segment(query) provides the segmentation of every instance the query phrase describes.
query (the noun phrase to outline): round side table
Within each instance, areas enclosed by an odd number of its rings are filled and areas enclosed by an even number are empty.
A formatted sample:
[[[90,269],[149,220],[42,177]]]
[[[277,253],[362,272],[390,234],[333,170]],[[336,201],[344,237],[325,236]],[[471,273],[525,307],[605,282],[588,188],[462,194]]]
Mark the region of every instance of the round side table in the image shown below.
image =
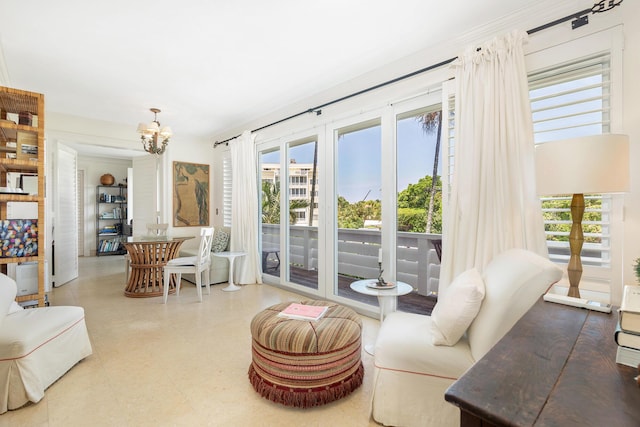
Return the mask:
[[[246,256],[247,252],[213,252],[212,255],[218,257],[227,258],[229,262],[229,273],[228,286],[221,290],[229,292],[232,291],[237,291],[241,289],[241,287],[234,284],[234,263],[235,259],[239,257]]]
[[[400,296],[405,295],[413,291],[413,287],[405,282],[397,282],[395,287],[388,289],[381,289],[371,287],[377,283],[377,279],[366,279],[353,282],[350,284],[350,288],[355,291],[362,294],[376,296],[378,299],[380,311],[380,322],[382,322],[387,313],[395,311],[397,307],[397,297]]]

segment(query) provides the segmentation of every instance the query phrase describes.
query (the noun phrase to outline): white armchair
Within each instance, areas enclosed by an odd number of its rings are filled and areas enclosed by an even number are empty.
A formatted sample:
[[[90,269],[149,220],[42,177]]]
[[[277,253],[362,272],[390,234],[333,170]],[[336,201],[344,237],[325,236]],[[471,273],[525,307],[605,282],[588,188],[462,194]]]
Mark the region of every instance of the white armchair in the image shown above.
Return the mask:
[[[15,303],[16,289],[16,282],[4,274],[0,275],[0,415],[10,409],[16,409],[29,402],[38,402],[43,398],[45,389],[53,383],[81,360],[93,353],[87,332],[83,307],[60,306],[23,309]]]
[[[375,372],[372,411],[373,418],[382,425],[405,426],[458,426],[460,421],[458,408],[444,400],[444,393],[449,386],[496,344],[545,292],[550,286],[562,277],[562,270],[547,259],[528,251],[513,249],[496,256],[484,270],[481,280],[484,284],[484,298],[477,314],[463,337],[452,346],[433,344],[432,329],[432,317],[404,312],[395,312],[388,315],[381,326],[375,347]]]

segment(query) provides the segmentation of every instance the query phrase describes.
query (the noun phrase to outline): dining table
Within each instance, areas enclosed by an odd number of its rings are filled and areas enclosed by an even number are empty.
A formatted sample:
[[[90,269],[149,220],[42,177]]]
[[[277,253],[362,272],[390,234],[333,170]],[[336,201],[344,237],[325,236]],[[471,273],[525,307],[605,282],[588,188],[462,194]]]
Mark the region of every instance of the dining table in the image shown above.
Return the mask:
[[[141,298],[163,296],[164,286],[169,286],[169,293],[174,294],[176,289],[175,277],[173,275],[168,284],[163,283],[163,269],[168,261],[178,256],[180,248],[184,241],[194,238],[195,236],[141,235],[139,236],[130,236],[123,244],[130,258],[130,264],[131,272],[127,281],[124,293],[127,297]]]

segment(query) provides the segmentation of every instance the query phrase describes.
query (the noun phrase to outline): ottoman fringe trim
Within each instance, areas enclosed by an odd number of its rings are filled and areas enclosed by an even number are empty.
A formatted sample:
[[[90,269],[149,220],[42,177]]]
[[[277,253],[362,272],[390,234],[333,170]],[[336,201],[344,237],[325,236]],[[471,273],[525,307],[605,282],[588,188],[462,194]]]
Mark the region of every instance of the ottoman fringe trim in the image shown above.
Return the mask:
[[[342,398],[354,391],[362,384],[364,375],[364,369],[361,362],[359,368],[349,377],[328,386],[296,388],[274,384],[262,378],[255,370],[252,363],[249,369],[248,376],[253,387],[260,395],[269,400],[282,405],[303,408],[322,405]]]

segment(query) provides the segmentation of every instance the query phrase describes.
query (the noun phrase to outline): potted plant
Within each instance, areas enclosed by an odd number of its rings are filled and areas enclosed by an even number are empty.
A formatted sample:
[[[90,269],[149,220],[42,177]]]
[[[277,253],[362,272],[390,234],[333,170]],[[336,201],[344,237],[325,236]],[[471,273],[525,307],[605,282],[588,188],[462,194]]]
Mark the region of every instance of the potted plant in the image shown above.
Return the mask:
[[[640,283],[640,258],[637,258],[634,263],[634,272],[637,279],[638,283]]]

